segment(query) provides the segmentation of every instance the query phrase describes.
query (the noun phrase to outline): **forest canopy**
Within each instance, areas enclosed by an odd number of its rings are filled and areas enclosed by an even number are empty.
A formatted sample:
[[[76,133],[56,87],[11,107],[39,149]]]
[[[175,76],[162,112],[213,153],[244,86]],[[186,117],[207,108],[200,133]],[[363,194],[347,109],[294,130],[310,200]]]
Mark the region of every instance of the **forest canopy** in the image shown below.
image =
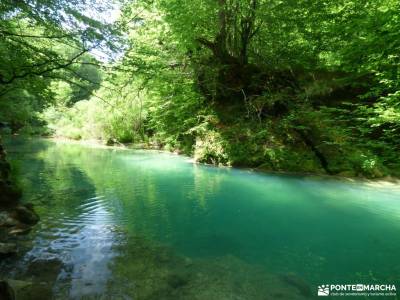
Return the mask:
[[[138,143],[193,155],[197,161],[220,165],[244,166],[276,171],[323,173],[335,175],[378,177],[400,174],[400,71],[400,2],[395,0],[300,0],[296,1],[260,0],[154,0],[150,1],[62,0],[7,0],[0,3],[0,121],[14,133],[42,134],[77,139],[98,139],[108,143]]]

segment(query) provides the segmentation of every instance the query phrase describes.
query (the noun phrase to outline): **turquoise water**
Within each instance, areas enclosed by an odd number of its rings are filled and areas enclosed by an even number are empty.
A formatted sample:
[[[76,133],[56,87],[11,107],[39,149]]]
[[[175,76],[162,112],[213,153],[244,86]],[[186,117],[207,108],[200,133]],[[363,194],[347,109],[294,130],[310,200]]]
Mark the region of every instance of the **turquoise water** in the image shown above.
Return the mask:
[[[400,290],[400,186],[392,184],[341,181],[329,179],[271,175],[242,170],[194,165],[188,158],[152,151],[105,149],[76,144],[35,139],[14,139],[7,141],[8,152],[20,171],[21,183],[24,189],[24,201],[33,203],[42,220],[22,243],[26,249],[18,258],[3,264],[1,272],[15,278],[51,282],[52,293],[56,299],[221,299],[299,299],[315,297],[318,284],[370,284],[374,283],[396,284]],[[37,262],[51,261],[50,267],[32,270]]]

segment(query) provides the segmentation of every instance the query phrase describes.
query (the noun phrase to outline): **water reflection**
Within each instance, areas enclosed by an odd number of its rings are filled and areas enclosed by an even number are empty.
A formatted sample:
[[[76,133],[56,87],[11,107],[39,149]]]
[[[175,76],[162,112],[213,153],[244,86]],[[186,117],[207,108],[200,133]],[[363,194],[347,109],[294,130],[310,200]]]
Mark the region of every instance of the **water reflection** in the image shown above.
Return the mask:
[[[42,220],[31,235],[31,250],[27,252],[16,265],[12,272],[12,277],[20,279],[49,282],[56,296],[74,299],[80,299],[85,296],[92,296],[104,294],[111,272],[108,266],[116,254],[112,249],[117,236],[113,216],[110,211],[107,199],[103,196],[97,194],[95,186],[76,158],[79,152],[64,153],[52,144],[44,142],[45,147],[40,143],[33,142],[28,149],[26,144],[18,143],[18,150],[23,149],[23,151],[12,151],[21,163],[21,167],[28,171],[23,178],[24,194],[25,200],[34,202]]]
[[[42,261],[43,266],[48,262],[53,262],[55,258],[60,261],[59,265],[49,271],[55,273],[57,279],[54,284],[54,288],[57,294],[79,299],[83,296],[102,294],[111,275],[109,268],[109,263],[115,255],[112,248],[116,236],[113,222],[102,197],[98,197],[87,200],[84,204],[77,207],[79,213],[75,216],[69,216],[61,212],[59,218],[50,217],[42,221],[43,225],[37,229],[37,234],[33,242],[33,249],[26,254],[24,260],[29,267],[30,262]],[[49,274],[38,274],[39,278]]]
[[[78,241],[78,246],[71,249],[67,263],[73,266],[71,273],[71,284],[69,296],[73,297],[79,297],[83,295],[95,295],[104,293],[107,282],[111,275],[108,265],[114,256],[112,249],[114,238],[113,223],[108,212],[102,204],[101,198],[94,198],[89,204],[85,202],[84,211],[78,218],[85,226],[79,232],[74,234],[74,238]]]

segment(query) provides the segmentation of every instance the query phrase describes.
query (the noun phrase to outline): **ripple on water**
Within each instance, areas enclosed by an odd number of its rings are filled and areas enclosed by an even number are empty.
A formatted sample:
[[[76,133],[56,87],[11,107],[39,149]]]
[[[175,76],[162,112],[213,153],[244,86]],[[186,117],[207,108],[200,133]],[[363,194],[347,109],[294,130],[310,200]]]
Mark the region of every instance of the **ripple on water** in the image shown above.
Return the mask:
[[[114,229],[115,225],[107,205],[107,199],[103,196],[98,196],[83,200],[82,203],[75,208],[76,214],[65,214],[61,217],[49,216],[43,219],[41,225],[36,229],[37,233],[34,238],[32,250],[26,253],[24,258],[25,266],[29,266],[33,262],[42,259],[47,261],[51,258],[56,258],[61,261],[62,269],[49,270],[49,272],[55,271],[57,280],[54,284],[54,288],[57,294],[75,298],[79,298],[86,295],[94,295],[101,294],[104,290],[111,274],[109,268],[109,263],[115,255],[113,248],[114,242],[117,237]]]

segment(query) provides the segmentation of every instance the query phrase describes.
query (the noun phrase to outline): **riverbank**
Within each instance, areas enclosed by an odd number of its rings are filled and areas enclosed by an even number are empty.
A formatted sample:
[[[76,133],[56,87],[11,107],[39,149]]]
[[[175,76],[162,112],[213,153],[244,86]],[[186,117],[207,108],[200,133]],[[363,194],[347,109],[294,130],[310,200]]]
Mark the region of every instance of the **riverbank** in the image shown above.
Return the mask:
[[[172,149],[168,150],[155,143],[116,143],[112,145],[107,145],[106,141],[98,140],[78,140],[62,137],[43,137],[46,139],[59,143],[73,143],[90,147],[121,150],[144,150],[175,154],[188,158],[193,163],[222,168],[233,168],[268,174],[283,176],[289,176],[304,177],[316,179],[320,178],[326,180],[326,179],[339,180],[351,182],[362,182],[374,186],[393,186],[400,185],[400,178],[389,176],[385,176],[378,178],[369,178],[361,176],[332,175],[320,172],[313,173],[311,172],[278,171],[277,171],[260,168],[255,168],[243,166],[235,166],[217,165],[205,162],[198,161],[195,157],[184,154],[180,151]]]

